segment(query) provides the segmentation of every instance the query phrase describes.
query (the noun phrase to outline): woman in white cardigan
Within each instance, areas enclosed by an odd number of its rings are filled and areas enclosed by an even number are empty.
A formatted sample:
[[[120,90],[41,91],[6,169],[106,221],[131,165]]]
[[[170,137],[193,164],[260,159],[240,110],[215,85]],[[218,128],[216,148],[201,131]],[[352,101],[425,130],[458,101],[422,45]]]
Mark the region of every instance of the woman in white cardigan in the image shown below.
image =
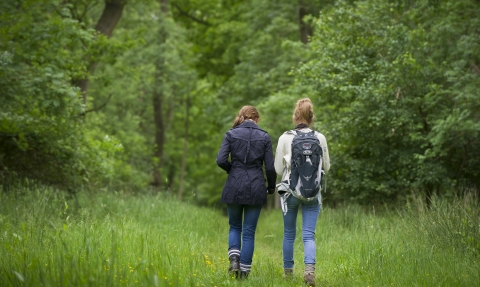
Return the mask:
[[[296,221],[299,207],[302,206],[302,236],[304,244],[304,261],[305,265],[304,278],[305,283],[311,286],[315,286],[315,264],[316,246],[314,238],[316,225],[321,208],[321,195],[319,191],[318,199],[311,201],[304,201],[294,196],[289,196],[286,200],[287,210],[284,214],[284,229],[283,252],[285,277],[289,277],[293,276],[294,257],[293,253],[296,234]],[[291,148],[294,135],[291,131],[286,131],[279,139],[276,151],[274,166],[277,174],[282,176],[282,181],[289,179],[291,169],[290,162],[292,153]],[[293,115],[293,121],[296,131],[305,133],[313,131],[310,127],[314,118],[313,109],[313,105],[309,98],[305,98],[297,101]],[[330,162],[326,138],[323,134],[317,132],[317,134],[323,154],[323,161],[322,165],[325,173],[330,169]]]

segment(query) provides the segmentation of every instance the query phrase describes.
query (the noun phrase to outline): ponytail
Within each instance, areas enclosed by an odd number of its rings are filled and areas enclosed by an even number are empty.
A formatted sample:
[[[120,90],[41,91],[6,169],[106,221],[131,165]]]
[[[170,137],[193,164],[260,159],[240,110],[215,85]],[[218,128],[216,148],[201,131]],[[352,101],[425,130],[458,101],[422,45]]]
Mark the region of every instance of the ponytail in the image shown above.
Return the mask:
[[[241,116],[237,115],[235,119],[232,127],[235,127],[241,124],[245,121],[244,116]]]
[[[257,121],[259,118],[259,114],[256,108],[252,106],[245,106],[240,109],[234,121],[232,128],[234,128],[239,125],[243,123],[246,120],[252,120]]]
[[[293,118],[293,122],[295,125],[304,124],[308,125],[308,126],[312,123],[314,118],[313,105],[310,99],[309,98],[305,98],[297,101],[294,109]]]

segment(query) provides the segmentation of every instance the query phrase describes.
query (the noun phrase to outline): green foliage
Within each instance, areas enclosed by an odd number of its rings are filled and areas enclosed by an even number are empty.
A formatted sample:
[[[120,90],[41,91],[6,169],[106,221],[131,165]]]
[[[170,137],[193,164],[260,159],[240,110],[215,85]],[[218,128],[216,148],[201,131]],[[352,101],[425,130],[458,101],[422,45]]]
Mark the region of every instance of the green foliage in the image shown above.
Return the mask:
[[[424,1],[411,5],[403,1],[372,1],[359,1],[354,7],[341,2],[320,16],[316,22],[316,33],[311,45],[314,60],[310,61],[296,70],[298,84],[311,87],[317,107],[317,118],[328,127],[325,132],[331,143],[330,149],[333,159],[331,188],[337,193],[333,198],[350,199],[366,202],[402,198],[405,191],[412,190],[446,193],[452,191],[452,186],[479,186],[477,169],[480,150],[477,144],[480,136],[479,113],[480,98],[478,94],[480,80],[477,69],[480,62],[478,22],[480,7],[476,1],[442,1],[434,5]]]
[[[284,129],[276,128],[276,124],[283,124],[277,118],[276,114],[282,107],[287,106],[282,112],[290,113],[294,102],[288,103],[281,91],[293,84],[294,78],[289,76],[289,72],[299,61],[307,60],[309,54],[304,44],[299,41],[300,37],[298,22],[298,4],[291,1],[239,1],[230,2],[202,0],[200,1],[177,1],[172,8],[174,19],[189,30],[188,39],[192,44],[192,50],[197,57],[194,63],[195,70],[208,88],[202,89],[202,101],[198,102],[201,113],[194,123],[192,128],[197,135],[193,138],[189,157],[196,158],[189,173],[192,178],[191,185],[199,202],[211,204],[218,203],[226,174],[215,165],[214,161],[225,132],[231,127],[236,113],[244,105],[258,106],[261,118],[260,127],[265,128],[270,134],[274,143]],[[273,105],[266,104],[270,95],[279,93],[283,95],[275,98],[281,100]],[[322,5],[319,0],[311,3],[311,11],[315,16]],[[289,115],[284,123],[290,127],[291,119]]]
[[[275,147],[278,138],[284,131],[292,128],[291,116],[294,103],[300,98],[309,97],[315,102],[316,120],[314,127],[326,135],[331,153],[332,169],[328,178],[326,202],[353,201],[365,203],[404,200],[411,191],[451,196],[458,191],[478,190],[480,161],[479,80],[480,63],[479,4],[474,0],[449,1],[270,1],[179,0],[169,3],[167,16],[161,11],[159,1],[128,1],[110,39],[92,30],[103,11],[104,1],[11,0],[0,3],[0,176],[1,182],[13,182],[20,178],[36,179],[47,183],[76,187],[85,185],[96,188],[108,186],[116,190],[142,191],[150,184],[154,167],[161,166],[162,188],[176,193],[181,183],[186,197],[193,197],[199,204],[217,205],[226,174],[216,166],[214,161],[224,134],[231,126],[236,112],[245,104],[258,107],[261,117],[260,126],[269,132]],[[154,157],[156,127],[154,123],[153,98],[155,94],[163,95],[163,107],[165,140],[162,158]],[[83,103],[74,82],[89,78],[87,101]],[[303,23],[313,27],[313,35],[308,43],[300,42]],[[186,155],[185,180],[180,179],[182,161]],[[301,25],[300,13],[306,14]]]
[[[195,197],[199,203],[217,204],[226,174],[215,166],[214,160],[224,134],[231,126],[235,114],[240,107],[246,104],[261,104],[269,95],[291,85],[293,78],[287,74],[299,60],[307,57],[307,50],[298,40],[297,6],[287,1],[276,3],[266,1],[254,6],[250,3],[223,3],[215,1],[178,1],[169,6],[173,18],[163,19],[157,3],[135,3],[128,5],[110,41],[120,42],[130,39],[131,47],[115,58],[114,64],[100,63],[90,83],[88,109],[102,108],[87,115],[87,124],[91,129],[100,126],[105,133],[113,136],[121,142],[125,152],[119,155],[117,172],[125,174],[114,183],[119,185],[145,186],[150,180],[153,163],[159,160],[163,161],[161,173],[164,177],[164,186],[174,193],[178,188],[185,132],[186,102],[190,101],[186,175],[184,185],[187,194]],[[155,91],[161,91],[164,96],[165,134],[164,159],[152,159],[155,128],[153,124],[152,95]],[[270,121],[265,107],[261,112],[266,125]],[[160,75],[157,66],[158,61],[164,61]],[[165,25],[166,34],[160,31],[161,25]],[[194,17],[186,16],[185,12]]]
[[[87,115],[87,126],[92,129],[101,126],[103,131],[119,140],[125,151],[116,158],[116,181],[110,182],[118,188],[128,189],[132,187],[139,188],[146,187],[151,181],[151,174],[155,161],[164,161],[162,173],[166,175],[162,188],[174,185],[168,181],[174,180],[177,184],[183,147],[185,104],[188,98],[192,103],[190,113],[193,118],[198,115],[198,93],[194,92],[197,85],[195,71],[188,65],[194,58],[185,39],[185,30],[176,24],[169,18],[163,19],[158,4],[146,2],[127,5],[122,19],[110,40],[123,43],[127,40],[132,45],[116,58],[115,63],[109,64],[104,62],[100,63],[91,82],[89,93],[91,100],[89,106],[96,111]],[[156,91],[161,91],[164,97],[165,132],[166,136],[165,157],[161,159],[153,158],[155,131],[152,97]],[[157,63],[161,61],[162,70],[158,69]],[[170,169],[174,169],[173,176],[169,176]],[[169,31],[166,35],[162,31]]]
[[[78,22],[69,17],[69,13],[54,1],[9,1],[0,5],[0,59],[0,107],[0,178],[2,182],[13,181],[17,178],[33,178],[47,183],[68,186],[74,190],[87,181],[101,180],[101,175],[108,173],[103,157],[97,153],[107,153],[112,150],[90,138],[83,129],[81,114],[84,110],[79,97],[77,88],[71,84],[71,79],[85,74],[85,66],[78,49],[83,45],[88,45],[92,40],[93,32],[82,28]]]

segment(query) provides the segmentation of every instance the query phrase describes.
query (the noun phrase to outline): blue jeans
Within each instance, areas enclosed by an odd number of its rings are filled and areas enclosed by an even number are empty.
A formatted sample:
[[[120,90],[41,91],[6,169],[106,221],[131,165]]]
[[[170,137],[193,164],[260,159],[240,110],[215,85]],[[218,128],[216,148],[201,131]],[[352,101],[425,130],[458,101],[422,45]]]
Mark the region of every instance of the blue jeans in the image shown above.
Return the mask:
[[[236,251],[240,251],[240,259],[241,269],[250,270],[254,249],[255,232],[258,220],[262,207],[262,205],[251,205],[231,204],[227,204],[227,208],[229,219],[230,230],[229,231],[228,246],[229,254]],[[242,216],[243,218],[243,225],[242,222]]]
[[[288,211],[284,216],[284,235],[283,246],[284,268],[293,268],[294,264],[294,243],[296,235],[296,221],[299,207],[301,206],[302,214],[302,235],[304,246],[304,264],[315,264],[316,248],[315,239],[314,239],[317,220],[320,213],[321,207],[317,199],[310,202],[303,202],[292,195],[287,198]]]

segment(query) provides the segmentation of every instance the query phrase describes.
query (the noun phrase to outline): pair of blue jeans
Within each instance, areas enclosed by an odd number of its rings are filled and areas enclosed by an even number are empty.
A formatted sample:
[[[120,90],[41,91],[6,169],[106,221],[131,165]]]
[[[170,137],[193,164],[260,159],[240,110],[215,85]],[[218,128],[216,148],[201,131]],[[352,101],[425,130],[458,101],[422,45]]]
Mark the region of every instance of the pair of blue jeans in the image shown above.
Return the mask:
[[[283,216],[284,222],[284,231],[283,250],[284,268],[293,268],[294,264],[294,243],[296,235],[296,224],[298,211],[300,206],[302,211],[302,237],[304,245],[304,264],[315,264],[316,249],[315,238],[314,239],[317,220],[321,210],[321,206],[318,200],[313,200],[310,202],[305,202],[300,200],[292,195],[287,198],[286,202],[288,209],[287,213]]]
[[[228,246],[229,254],[240,251],[240,268],[246,271],[250,270],[254,249],[255,233],[258,220],[263,205],[227,204],[227,208],[229,220],[230,230],[229,229]]]

